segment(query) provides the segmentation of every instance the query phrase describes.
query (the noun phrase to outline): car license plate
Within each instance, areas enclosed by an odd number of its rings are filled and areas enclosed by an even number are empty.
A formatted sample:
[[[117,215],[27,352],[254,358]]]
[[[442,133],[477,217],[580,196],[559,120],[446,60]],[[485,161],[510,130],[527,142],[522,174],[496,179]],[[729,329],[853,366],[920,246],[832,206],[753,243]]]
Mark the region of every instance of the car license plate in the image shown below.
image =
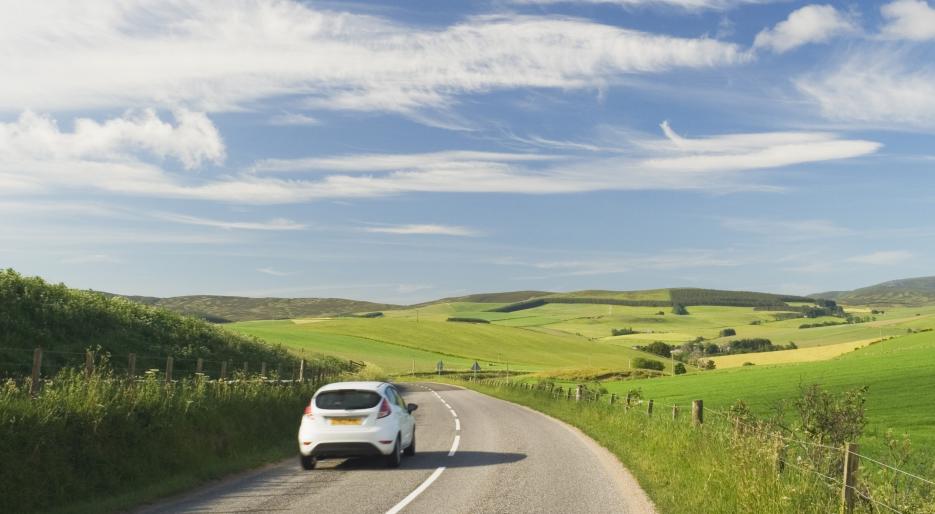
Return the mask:
[[[361,418],[330,418],[330,425],[361,425]]]

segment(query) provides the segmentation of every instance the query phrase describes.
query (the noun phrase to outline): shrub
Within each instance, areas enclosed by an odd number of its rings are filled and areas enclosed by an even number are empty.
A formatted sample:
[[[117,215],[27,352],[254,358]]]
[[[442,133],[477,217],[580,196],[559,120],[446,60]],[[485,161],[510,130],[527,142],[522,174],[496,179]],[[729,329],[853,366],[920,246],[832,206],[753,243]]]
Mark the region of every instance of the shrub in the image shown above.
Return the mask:
[[[737,331],[733,328],[725,328],[720,331],[719,336],[720,337],[726,337],[735,336]]]
[[[452,322],[477,323],[485,324],[489,324],[491,321],[484,319],[480,318],[462,317],[450,317],[445,321]]]
[[[689,313],[685,306],[683,304],[679,303],[673,303],[672,313],[676,315],[688,315]]]
[[[653,359],[641,358],[633,358],[633,368],[646,369],[661,371],[665,368],[664,364],[661,362]]]
[[[611,330],[613,336],[618,336],[634,334],[639,334],[640,332],[629,327],[625,328],[617,329],[615,328]]]
[[[674,374],[679,375],[687,373],[687,371],[686,367],[683,363],[679,362],[675,364],[674,369]]]

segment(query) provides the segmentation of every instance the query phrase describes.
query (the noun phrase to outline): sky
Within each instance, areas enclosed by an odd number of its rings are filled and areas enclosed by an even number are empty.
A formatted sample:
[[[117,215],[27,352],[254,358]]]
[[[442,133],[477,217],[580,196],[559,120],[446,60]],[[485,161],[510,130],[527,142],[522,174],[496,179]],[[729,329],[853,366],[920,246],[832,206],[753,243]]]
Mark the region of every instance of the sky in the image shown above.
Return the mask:
[[[803,294],[864,286],[891,279],[935,274],[935,18],[935,5],[924,0],[817,3],[765,0],[534,0],[365,2],[264,0],[6,0],[0,8],[0,266],[80,288],[154,296],[202,294],[341,297],[403,303],[488,291],[705,287]]]

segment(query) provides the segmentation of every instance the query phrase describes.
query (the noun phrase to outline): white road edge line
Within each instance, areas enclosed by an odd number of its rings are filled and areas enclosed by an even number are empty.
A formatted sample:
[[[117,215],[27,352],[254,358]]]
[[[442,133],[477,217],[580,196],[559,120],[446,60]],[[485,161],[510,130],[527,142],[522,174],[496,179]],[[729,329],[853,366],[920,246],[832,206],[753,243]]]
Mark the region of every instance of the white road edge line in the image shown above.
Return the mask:
[[[439,467],[421,484],[413,491],[396,505],[389,510],[388,510],[386,514],[397,514],[430,486],[442,473],[447,468],[443,467]]]
[[[460,435],[456,435],[451,449],[448,454],[449,458],[450,457],[454,456],[457,451],[459,445],[460,439]]]
[[[455,418],[455,429],[456,431],[460,431],[461,429],[460,422],[459,418]]]
[[[453,417],[457,418],[458,417],[456,412],[452,409],[449,409],[451,413],[453,416]]]

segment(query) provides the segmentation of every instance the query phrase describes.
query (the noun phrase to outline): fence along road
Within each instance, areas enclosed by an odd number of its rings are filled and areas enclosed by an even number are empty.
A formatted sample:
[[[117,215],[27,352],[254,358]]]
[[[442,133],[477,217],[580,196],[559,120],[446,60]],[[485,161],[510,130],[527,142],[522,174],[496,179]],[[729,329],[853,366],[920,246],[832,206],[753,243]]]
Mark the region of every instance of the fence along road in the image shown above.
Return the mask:
[[[297,457],[264,469],[239,476],[138,511],[146,514],[170,512],[235,512],[254,511],[364,513],[465,513],[488,512],[533,513],[571,512],[590,513],[655,513],[651,502],[629,474],[611,454],[573,428],[530,409],[463,389],[441,384],[412,384],[401,387],[407,402],[417,403],[418,450],[415,457],[405,458],[400,469],[387,469],[381,460],[353,459],[320,461],[318,469],[307,473],[299,468]]]

